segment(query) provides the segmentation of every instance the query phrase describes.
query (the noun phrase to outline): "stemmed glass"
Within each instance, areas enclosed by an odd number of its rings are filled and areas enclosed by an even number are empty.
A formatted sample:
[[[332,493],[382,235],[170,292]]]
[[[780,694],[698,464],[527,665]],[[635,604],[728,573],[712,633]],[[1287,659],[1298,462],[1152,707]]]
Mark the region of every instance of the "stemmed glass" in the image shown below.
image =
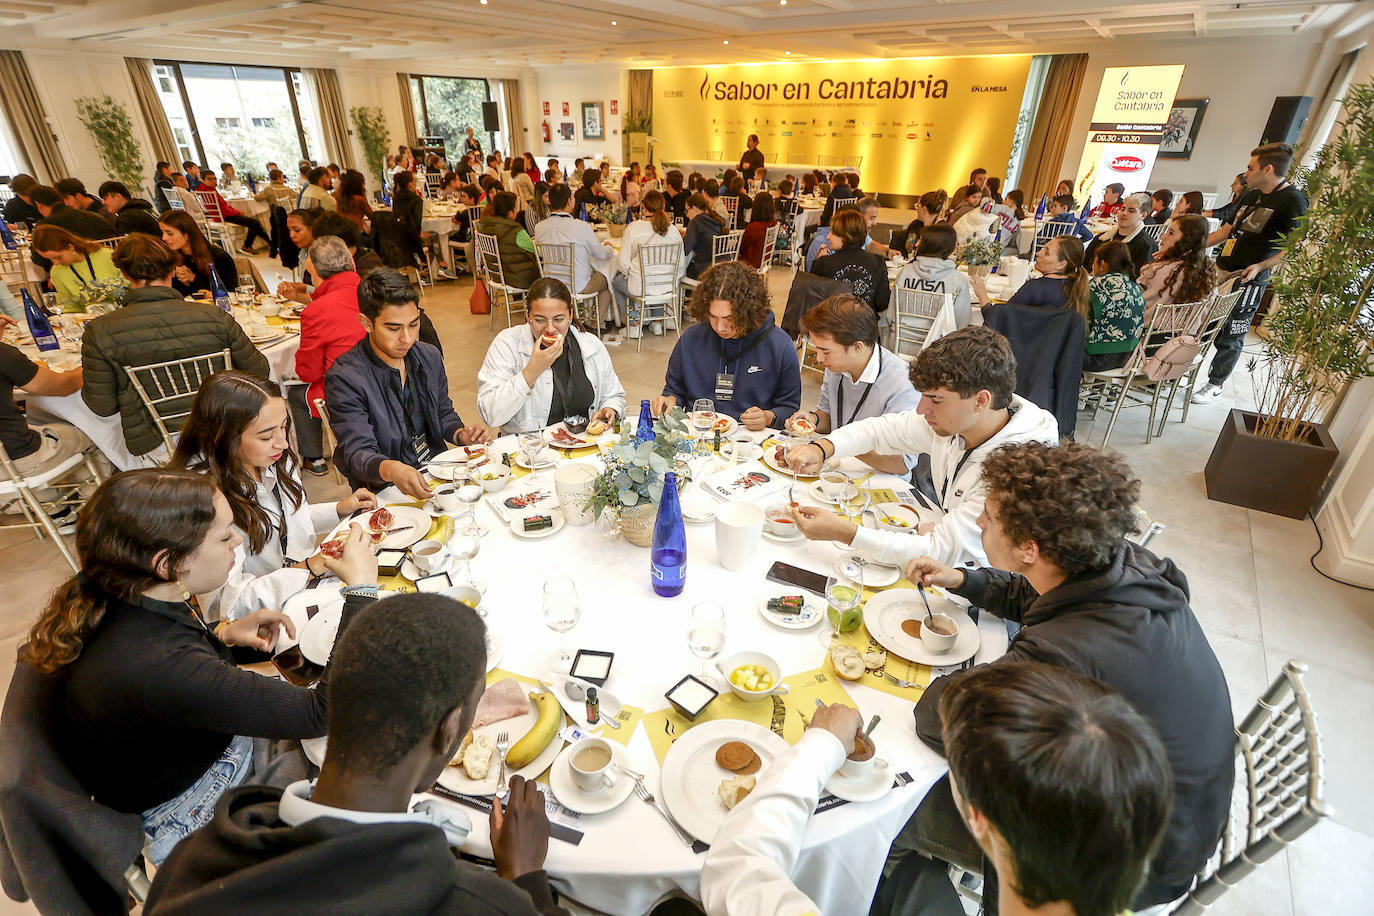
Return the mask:
[[[549,657],[548,664],[552,671],[566,673],[570,671],[573,657],[567,646],[567,634],[580,620],[580,605],[576,585],[570,577],[556,576],[545,580],[543,587],[542,611],[545,624],[550,629],[560,634],[560,650]]]
[[[712,603],[699,603],[693,606],[687,636],[688,647],[693,654],[702,659],[701,679],[709,684],[715,680],[708,673],[707,662],[718,655],[724,647],[726,636],[726,626],[723,607]]]
[[[460,514],[466,518],[466,524],[461,533],[478,538],[485,536],[489,533],[489,529],[478,521],[476,515],[476,508],[484,492],[483,488],[477,480],[473,479],[470,470],[464,479],[455,478],[454,483],[456,487],[455,494],[461,506]]]
[[[701,398],[694,401],[692,409],[691,422],[698,436],[703,437],[707,436],[713,428],[716,418],[714,402],[710,399]]]
[[[841,498],[841,505],[847,515],[854,519],[856,523],[862,526],[862,515],[871,502],[871,478],[865,476],[849,475],[847,486]]]
[[[451,540],[450,549],[458,562],[455,566],[456,577],[453,583],[459,585],[467,585],[475,589],[481,594],[485,594],[486,588],[486,583],[475,578],[472,573],[471,562],[479,552],[481,543],[479,537],[468,534],[460,534]]]
[[[528,430],[519,432],[518,436],[519,450],[528,468],[533,471],[536,457],[543,451],[544,445],[542,430]]]
[[[827,616],[830,626],[830,633],[820,632],[819,637],[823,644],[832,645],[840,640],[843,626],[863,601],[863,589],[862,566],[852,557],[842,557],[834,563],[826,584]]]
[[[240,304],[245,307],[251,307],[253,303],[253,297],[256,290],[255,285],[251,278],[240,281],[237,287],[237,297]]]

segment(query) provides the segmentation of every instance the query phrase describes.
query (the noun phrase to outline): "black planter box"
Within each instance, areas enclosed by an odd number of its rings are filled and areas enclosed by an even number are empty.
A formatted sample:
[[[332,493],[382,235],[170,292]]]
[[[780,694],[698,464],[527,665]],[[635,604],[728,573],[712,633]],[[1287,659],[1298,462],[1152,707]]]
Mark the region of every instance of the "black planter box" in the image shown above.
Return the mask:
[[[1204,471],[1208,498],[1291,518],[1304,518],[1312,507],[1338,455],[1337,448],[1325,425],[1313,424],[1305,440],[1292,442],[1254,435],[1259,416],[1254,413],[1232,408]]]

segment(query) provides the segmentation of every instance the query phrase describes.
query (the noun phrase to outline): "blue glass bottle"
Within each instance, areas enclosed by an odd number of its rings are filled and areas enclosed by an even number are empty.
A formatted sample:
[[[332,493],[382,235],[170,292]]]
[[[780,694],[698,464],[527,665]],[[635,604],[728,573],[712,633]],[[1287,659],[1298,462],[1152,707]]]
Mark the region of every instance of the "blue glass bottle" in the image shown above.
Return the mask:
[[[653,428],[653,420],[650,409],[650,400],[642,400],[635,437],[637,443],[642,443],[648,441],[654,441],[656,437]]]
[[[7,223],[0,217],[0,240],[6,249],[11,250],[17,250],[18,246],[11,230]]]
[[[651,555],[651,584],[656,594],[665,597],[672,597],[681,593],[685,585],[686,563],[685,533],[677,490],[675,473],[669,472],[664,475],[664,484],[654,528]]]
[[[28,289],[21,288],[20,292],[26,319],[32,337],[38,349],[44,352],[59,350],[60,344],[55,335],[43,309],[39,307],[31,295]]]
[[[210,278],[214,305],[220,308],[227,313],[232,313],[232,304],[229,295],[213,264],[210,268]]]
[[[257,190],[257,183],[251,171],[246,173],[246,182],[250,193],[256,194]]]
[[[1034,215],[1035,220],[1039,221],[1044,218],[1047,206],[1048,194],[1042,196]]]

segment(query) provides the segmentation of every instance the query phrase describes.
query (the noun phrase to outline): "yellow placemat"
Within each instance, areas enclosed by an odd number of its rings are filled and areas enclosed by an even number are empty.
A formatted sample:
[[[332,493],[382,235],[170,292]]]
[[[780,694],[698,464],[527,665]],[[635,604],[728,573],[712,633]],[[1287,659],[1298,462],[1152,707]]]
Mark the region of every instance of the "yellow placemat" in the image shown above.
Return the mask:
[[[872,650],[886,653],[887,661],[883,668],[867,671],[858,682],[888,694],[915,702],[919,699],[931,679],[932,671],[931,667],[903,659],[886,650],[872,638],[862,621],[857,629],[848,633],[840,634],[840,642],[856,648],[862,653]],[[904,589],[915,591],[914,585],[904,578],[882,591]],[[892,683],[884,677],[885,673],[916,686],[902,688]],[[834,668],[827,651],[822,670],[834,676]],[[879,590],[865,589],[865,602],[877,594]]]
[[[755,701],[744,701],[728,690],[718,696],[694,722],[687,719],[670,706],[644,715],[643,722],[656,756],[661,765],[674,741],[696,724],[716,719],[741,719],[769,729],[791,744],[799,740],[816,708],[816,701],[856,705],[832,671],[814,670],[782,678],[789,689],[787,694]]]

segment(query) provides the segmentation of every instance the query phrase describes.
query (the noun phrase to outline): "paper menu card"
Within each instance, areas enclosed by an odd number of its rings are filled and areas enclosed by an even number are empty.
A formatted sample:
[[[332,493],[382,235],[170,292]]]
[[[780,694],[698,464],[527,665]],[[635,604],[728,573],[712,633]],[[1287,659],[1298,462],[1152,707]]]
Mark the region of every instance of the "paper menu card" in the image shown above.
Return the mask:
[[[782,678],[789,689],[786,694],[750,701],[742,700],[727,688],[692,722],[669,707],[643,715],[645,729],[660,766],[675,740],[696,724],[715,719],[738,719],[751,722],[779,734],[791,745],[799,740],[816,709],[816,699],[828,704],[839,703],[858,707],[843,687],[843,682],[828,671],[814,670]]]
[[[513,481],[505,487],[484,497],[485,502],[502,521],[508,524],[512,518],[525,516],[536,511],[545,512],[560,507],[551,474],[540,473]]]
[[[792,484],[793,478],[767,467],[759,459],[735,465],[731,465],[707,475],[698,481],[703,490],[723,501],[739,500],[762,503],[785,490]]]

